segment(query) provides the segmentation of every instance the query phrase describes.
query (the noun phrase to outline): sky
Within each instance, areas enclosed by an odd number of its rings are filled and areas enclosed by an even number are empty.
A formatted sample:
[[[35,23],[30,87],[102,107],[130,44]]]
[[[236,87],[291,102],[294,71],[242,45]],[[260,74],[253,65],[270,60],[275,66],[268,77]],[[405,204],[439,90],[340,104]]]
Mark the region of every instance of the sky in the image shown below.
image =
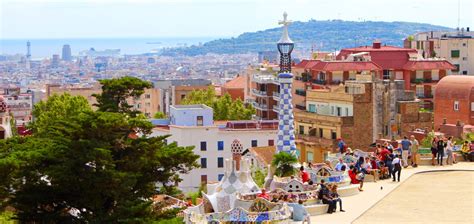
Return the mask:
[[[70,38],[153,37],[227,37],[236,36],[245,32],[250,32],[277,27],[284,11],[288,12],[288,18],[297,21],[338,19],[356,21],[370,20],[375,21],[403,21],[428,23],[456,28],[458,24],[458,0],[94,0],[0,0],[0,39]],[[460,0],[460,27],[474,27],[474,0]]]

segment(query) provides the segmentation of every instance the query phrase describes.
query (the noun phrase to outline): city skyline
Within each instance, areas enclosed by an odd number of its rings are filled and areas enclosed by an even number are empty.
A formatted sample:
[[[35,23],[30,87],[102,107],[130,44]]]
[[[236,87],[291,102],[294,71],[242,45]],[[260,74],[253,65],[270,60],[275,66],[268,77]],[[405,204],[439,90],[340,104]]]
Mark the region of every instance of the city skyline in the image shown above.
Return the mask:
[[[363,0],[355,2],[348,0],[336,3],[326,0],[317,1],[299,0],[290,2],[281,0],[273,1],[230,0],[226,1],[206,0],[197,1],[183,0],[172,1],[168,0],[140,0],[136,1],[122,0],[113,1],[109,0],[94,1],[88,0],[55,1],[49,0],[4,0],[1,6],[2,18],[0,39],[106,38],[119,37],[135,38],[140,37],[227,37],[236,36],[245,32],[252,32],[277,27],[275,20],[279,18],[283,11],[287,11],[294,21],[323,20],[339,19],[353,21],[402,21],[427,23],[456,28],[458,24],[458,1],[432,1],[420,0],[415,2],[407,0],[384,2],[383,6],[374,0]],[[474,19],[472,11],[472,1],[460,0],[460,8],[459,27],[472,27]],[[452,13],[433,14],[441,9]]]

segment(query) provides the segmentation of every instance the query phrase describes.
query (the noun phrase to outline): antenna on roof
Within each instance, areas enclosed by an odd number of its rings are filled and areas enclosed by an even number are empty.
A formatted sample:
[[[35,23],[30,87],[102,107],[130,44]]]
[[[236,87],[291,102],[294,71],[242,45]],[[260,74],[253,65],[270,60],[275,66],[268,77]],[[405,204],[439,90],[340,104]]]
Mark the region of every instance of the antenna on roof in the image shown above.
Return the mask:
[[[458,0],[458,20],[457,23],[458,21],[457,27],[460,28],[460,0]]]

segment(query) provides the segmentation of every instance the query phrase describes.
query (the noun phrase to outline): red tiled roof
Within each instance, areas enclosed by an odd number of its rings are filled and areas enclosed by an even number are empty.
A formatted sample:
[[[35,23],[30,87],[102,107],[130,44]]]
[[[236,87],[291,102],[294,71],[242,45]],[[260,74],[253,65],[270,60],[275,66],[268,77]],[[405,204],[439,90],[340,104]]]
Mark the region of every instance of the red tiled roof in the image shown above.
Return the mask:
[[[231,88],[245,88],[246,81],[244,76],[238,76],[223,85],[223,87],[228,89]]]
[[[416,49],[403,48],[399,47],[391,46],[382,46],[379,48],[374,48],[371,46],[365,46],[367,47],[361,46],[363,47],[350,48],[342,49],[335,59],[339,60],[349,56],[349,54],[365,52],[368,52],[371,57],[371,60],[376,63],[384,69],[403,69],[403,67],[409,59],[409,53],[417,53]]]
[[[382,68],[378,65],[373,62],[362,62],[342,61],[320,61],[322,62],[315,64],[312,68],[311,66],[311,70],[322,71],[353,71],[372,70],[382,70]]]
[[[454,66],[449,62],[445,60],[420,60],[418,61],[408,61],[403,67],[403,69],[408,70],[432,70],[447,69],[445,70],[455,69],[455,66]]]
[[[303,60],[299,63],[295,65],[296,68],[300,68],[309,69],[318,63],[322,61],[318,60],[307,60],[305,59]]]

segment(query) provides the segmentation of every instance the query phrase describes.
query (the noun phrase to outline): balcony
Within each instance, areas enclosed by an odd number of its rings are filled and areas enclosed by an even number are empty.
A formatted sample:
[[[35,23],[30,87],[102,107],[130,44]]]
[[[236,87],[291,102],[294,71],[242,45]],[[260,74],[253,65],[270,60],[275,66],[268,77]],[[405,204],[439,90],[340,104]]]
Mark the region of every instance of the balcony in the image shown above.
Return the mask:
[[[278,80],[276,76],[268,74],[269,75],[260,75],[254,74],[252,77],[252,81],[257,83],[264,84],[278,84]]]
[[[274,100],[278,101],[280,98],[280,93],[276,92],[273,92],[272,95]]]
[[[300,122],[313,124],[318,123],[324,123],[325,125],[340,126],[344,125],[345,126],[351,126],[354,124],[354,120],[352,116],[350,117],[342,117],[326,115],[322,115],[314,113],[312,113],[304,111],[300,111],[300,112],[295,113],[295,121]]]
[[[256,96],[261,97],[270,97],[268,96],[266,91],[261,91],[256,89],[252,89],[252,93]]]
[[[299,134],[300,135],[296,135],[296,139],[299,140],[301,140],[307,144],[315,144],[325,148],[330,148],[330,149],[334,148],[337,144],[337,140],[335,139],[329,139],[321,138],[317,136],[313,136],[309,135]]]
[[[312,83],[322,85],[326,85],[327,81],[326,80],[322,80],[316,79],[318,80],[311,80]]]
[[[273,105],[272,108],[274,112],[279,113],[279,104],[275,104],[277,105]]]
[[[302,89],[296,89],[295,91],[296,95],[305,96],[306,96],[306,90]]]
[[[253,107],[257,109],[258,110],[264,111],[268,111],[269,109],[267,104],[261,104],[257,102],[254,102],[253,105]]]

